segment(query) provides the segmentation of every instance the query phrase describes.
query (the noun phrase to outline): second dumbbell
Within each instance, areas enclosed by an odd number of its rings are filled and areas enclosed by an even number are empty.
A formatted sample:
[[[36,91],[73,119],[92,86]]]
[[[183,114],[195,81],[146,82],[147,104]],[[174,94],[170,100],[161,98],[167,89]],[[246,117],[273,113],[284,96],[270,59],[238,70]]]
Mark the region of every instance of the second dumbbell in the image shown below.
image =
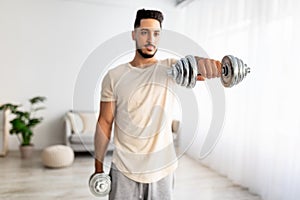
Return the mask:
[[[108,195],[111,189],[111,181],[110,176],[104,173],[97,173],[93,175],[90,178],[89,182],[89,186],[91,193],[98,197],[102,197]]]
[[[173,77],[177,84],[190,88],[194,87],[196,83],[198,75],[202,75],[198,71],[197,62],[194,56],[189,55],[184,58],[180,59],[176,64],[172,66],[172,69],[167,73]],[[221,81],[224,87],[231,87],[238,84],[250,73],[250,68],[240,59],[231,55],[223,56],[222,62],[222,66]]]

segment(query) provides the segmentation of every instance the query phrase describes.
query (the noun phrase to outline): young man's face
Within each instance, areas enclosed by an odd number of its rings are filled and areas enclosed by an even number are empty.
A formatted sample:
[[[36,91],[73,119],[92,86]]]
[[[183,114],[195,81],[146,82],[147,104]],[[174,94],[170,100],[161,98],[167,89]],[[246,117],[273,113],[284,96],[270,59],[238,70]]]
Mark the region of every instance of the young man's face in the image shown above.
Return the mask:
[[[145,58],[150,58],[154,56],[157,50],[157,47],[159,42],[161,31],[160,24],[158,20],[152,19],[142,19],[140,23],[140,27],[136,28],[133,32],[133,38],[136,42],[136,48],[141,55]]]

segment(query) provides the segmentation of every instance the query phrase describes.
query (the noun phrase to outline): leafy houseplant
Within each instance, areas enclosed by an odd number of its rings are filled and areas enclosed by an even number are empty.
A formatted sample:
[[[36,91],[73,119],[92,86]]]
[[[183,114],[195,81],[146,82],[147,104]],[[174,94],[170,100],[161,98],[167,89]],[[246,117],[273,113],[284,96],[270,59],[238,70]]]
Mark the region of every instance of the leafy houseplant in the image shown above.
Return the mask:
[[[23,105],[19,105],[8,103],[1,106],[0,105],[0,110],[4,110],[8,109],[14,116],[14,118],[9,122],[12,126],[10,130],[10,134],[16,134],[19,140],[21,146],[32,146],[31,140],[33,135],[33,128],[43,120],[43,118],[41,117],[37,117],[35,116],[36,112],[46,108],[39,104],[42,103],[46,100],[46,98],[41,96],[38,96],[33,98],[29,99],[30,105],[30,109],[26,111],[27,110],[22,110],[19,108]]]

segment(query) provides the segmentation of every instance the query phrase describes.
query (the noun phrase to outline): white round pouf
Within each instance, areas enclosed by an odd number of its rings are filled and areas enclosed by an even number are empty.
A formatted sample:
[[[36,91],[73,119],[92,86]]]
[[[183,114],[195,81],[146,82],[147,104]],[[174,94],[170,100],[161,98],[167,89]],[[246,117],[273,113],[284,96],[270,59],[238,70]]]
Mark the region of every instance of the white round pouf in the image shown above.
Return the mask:
[[[72,164],[74,160],[74,153],[72,149],[72,148],[69,147],[64,145],[53,145],[55,146],[50,146],[44,149],[41,156],[42,158],[42,162],[44,166],[52,168],[59,168],[66,167]]]

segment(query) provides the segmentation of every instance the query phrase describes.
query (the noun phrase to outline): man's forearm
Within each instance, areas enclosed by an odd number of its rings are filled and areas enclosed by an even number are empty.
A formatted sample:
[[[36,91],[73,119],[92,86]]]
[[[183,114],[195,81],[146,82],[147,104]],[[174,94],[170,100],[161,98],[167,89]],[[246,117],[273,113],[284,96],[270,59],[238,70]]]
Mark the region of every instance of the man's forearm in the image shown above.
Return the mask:
[[[95,153],[95,173],[102,173],[103,171],[103,164],[104,158],[106,154],[107,148],[110,140],[111,130],[111,125],[107,124],[104,124],[98,121],[96,128],[96,131],[94,139]]]

